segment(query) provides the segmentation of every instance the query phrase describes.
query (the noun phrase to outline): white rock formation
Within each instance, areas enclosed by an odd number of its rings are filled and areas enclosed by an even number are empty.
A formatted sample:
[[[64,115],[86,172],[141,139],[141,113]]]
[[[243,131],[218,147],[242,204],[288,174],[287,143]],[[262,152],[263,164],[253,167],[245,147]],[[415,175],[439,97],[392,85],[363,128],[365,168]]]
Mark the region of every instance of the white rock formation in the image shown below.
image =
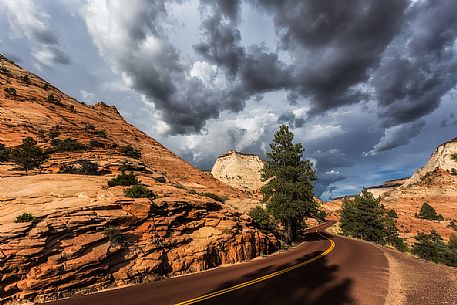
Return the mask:
[[[217,179],[235,188],[257,192],[264,184],[261,180],[260,170],[264,167],[264,162],[257,155],[240,153],[234,150],[228,151],[228,153],[218,157],[211,171],[212,175]]]

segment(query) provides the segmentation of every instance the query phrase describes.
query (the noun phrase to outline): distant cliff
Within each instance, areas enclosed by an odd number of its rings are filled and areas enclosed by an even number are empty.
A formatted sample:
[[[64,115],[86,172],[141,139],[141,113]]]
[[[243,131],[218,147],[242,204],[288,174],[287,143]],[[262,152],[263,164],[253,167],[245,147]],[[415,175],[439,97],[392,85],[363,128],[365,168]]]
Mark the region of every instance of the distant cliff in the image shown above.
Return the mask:
[[[264,184],[261,180],[261,176],[260,172],[264,165],[264,162],[257,155],[241,153],[231,150],[228,153],[218,157],[211,171],[212,175],[217,179],[235,188],[257,192]]]

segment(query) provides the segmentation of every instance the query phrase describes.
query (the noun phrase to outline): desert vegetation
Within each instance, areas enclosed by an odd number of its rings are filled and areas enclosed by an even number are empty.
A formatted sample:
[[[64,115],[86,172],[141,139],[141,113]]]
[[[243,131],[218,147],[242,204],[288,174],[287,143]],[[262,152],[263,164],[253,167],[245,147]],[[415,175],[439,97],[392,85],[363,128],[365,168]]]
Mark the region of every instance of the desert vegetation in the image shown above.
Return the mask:
[[[317,204],[313,198],[313,189],[316,178],[315,172],[309,160],[304,160],[303,155],[304,149],[301,143],[294,144],[293,141],[294,136],[287,126],[282,125],[276,133],[270,146],[271,152],[267,153],[268,160],[265,165],[261,173],[262,179],[266,183],[260,190],[263,195],[263,201],[266,206],[266,210],[259,207],[251,210],[250,215],[260,228],[272,230],[283,237],[288,245],[300,238],[299,234],[305,227],[305,219],[308,217],[317,217],[319,212]],[[285,228],[284,232],[277,229],[280,227]]]
[[[132,198],[145,198],[152,199],[156,198],[156,195],[149,189],[146,186],[142,185],[133,185],[128,188],[124,190],[125,197],[126,196]]]
[[[407,246],[403,239],[399,238],[395,219],[390,214],[388,210],[381,204],[379,198],[374,198],[372,194],[366,190],[363,190],[361,195],[354,196],[354,199],[344,198],[340,214],[341,215],[340,224],[343,235],[349,236],[362,239],[384,245],[391,245],[402,251],[406,250]]]
[[[416,217],[419,218],[427,220],[431,220],[442,221],[444,220],[444,217],[436,212],[434,208],[429,204],[428,203],[424,203],[422,204],[420,212],[415,214]]]
[[[121,154],[137,159],[140,159],[141,157],[141,152],[140,150],[135,148],[130,144],[126,146],[122,146],[120,149]]]
[[[128,173],[128,174],[123,171],[119,174],[119,175],[113,178],[108,181],[108,185],[109,187],[120,186],[129,186],[138,185],[140,182],[136,175],[132,172]]]
[[[60,166],[59,169],[58,173],[61,174],[69,174],[90,175],[101,175],[106,174],[109,172],[106,170],[99,170],[99,164],[95,162],[93,162],[89,160],[78,160],[78,161],[71,163],[65,163]]]
[[[451,159],[455,161],[456,163],[457,161],[457,153],[455,153],[451,155]]]
[[[216,194],[209,192],[201,192],[203,193],[199,193],[199,195],[210,198],[219,202],[224,203],[226,199],[227,198],[224,198]]]
[[[21,223],[32,222],[36,220],[36,217],[34,216],[30,213],[24,213],[22,214],[17,216],[15,222],[17,223]]]
[[[457,267],[457,236],[453,234],[448,242],[449,243],[445,243],[440,235],[435,231],[428,233],[418,233],[415,237],[416,242],[414,244],[412,248],[412,253],[417,256],[424,259],[435,262],[455,267]]]

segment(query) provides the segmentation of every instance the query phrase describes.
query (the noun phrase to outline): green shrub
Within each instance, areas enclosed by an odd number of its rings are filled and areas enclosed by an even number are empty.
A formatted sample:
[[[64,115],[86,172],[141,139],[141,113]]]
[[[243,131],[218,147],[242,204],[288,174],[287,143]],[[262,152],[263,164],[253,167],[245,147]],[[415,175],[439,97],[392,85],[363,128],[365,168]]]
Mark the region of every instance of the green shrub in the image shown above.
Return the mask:
[[[107,134],[105,130],[97,130],[95,133],[96,135],[103,138],[107,138]]]
[[[16,89],[11,87],[6,87],[8,88],[4,88],[5,96],[6,98],[13,97],[17,95]]]
[[[451,159],[457,162],[457,153],[455,153],[451,155]]]
[[[59,105],[61,104],[60,100],[53,95],[54,94],[49,94],[47,98],[47,101],[54,104]]]
[[[190,189],[189,192],[191,194],[198,194],[197,191],[193,190],[195,189]]]
[[[370,192],[363,190],[362,194],[357,196],[353,200],[346,198],[344,199],[340,214],[340,226],[344,235],[355,237],[381,244],[383,245],[390,244],[394,246],[403,247],[401,239],[399,238],[396,226],[395,219],[389,216],[388,212],[380,202],[379,198],[375,199]]]
[[[414,215],[418,218],[429,220],[433,220],[442,221],[444,220],[444,217],[441,215],[436,213],[435,209],[430,205],[428,203],[424,203],[422,206],[420,211],[419,214]]]
[[[104,234],[108,239],[114,246],[119,244],[124,245],[128,244],[127,243],[127,239],[126,238],[119,228],[116,226],[110,226],[106,228],[105,228],[103,232]]]
[[[398,218],[398,215],[395,210],[391,209],[387,211],[388,216],[392,218]]]
[[[215,200],[219,202],[224,203],[226,199],[227,198],[224,198],[216,194],[208,192],[203,192],[199,194],[202,196],[207,197]]]
[[[10,157],[10,149],[6,148],[5,145],[4,145],[0,143],[0,163],[7,161],[9,161]]]
[[[104,172],[98,170],[99,166],[98,163],[92,162],[88,160],[80,160],[75,163],[66,163],[61,165],[58,172],[60,174],[70,174],[91,175],[99,175],[104,174]]]
[[[156,198],[156,195],[150,190],[146,187],[142,185],[134,185],[124,190],[125,197],[126,196],[132,198],[147,198],[152,199]]]
[[[10,70],[7,68],[3,66],[0,66],[0,73],[8,75],[10,75]]]
[[[21,75],[20,77],[20,81],[25,84],[30,85],[32,84],[32,82],[29,76],[27,75]]]
[[[322,222],[325,221],[326,217],[327,217],[327,213],[325,211],[321,210],[319,210],[316,215],[316,218],[320,221]]]
[[[34,216],[30,213],[24,213],[18,216],[17,215],[15,222],[18,223],[32,222],[36,220],[36,217]]]
[[[44,83],[42,88],[47,91],[49,88],[49,83],[46,82]]]
[[[166,183],[166,178],[162,176],[158,177],[155,177],[154,180],[159,183]]]
[[[267,231],[271,231],[275,229],[275,225],[272,217],[268,212],[267,210],[259,206],[256,207],[250,210],[249,215],[258,226],[262,229]]]
[[[456,219],[452,219],[448,225],[446,226],[454,230],[455,231],[457,231],[457,221]]]
[[[37,143],[33,138],[29,137],[23,139],[21,145],[10,150],[10,159],[15,163],[19,165],[23,170],[27,171],[35,168],[39,168],[47,159],[48,155],[42,151],[42,149],[36,145]]]
[[[85,150],[88,148],[83,144],[74,139],[68,138],[67,138],[63,140],[59,139],[52,139],[51,143],[54,147],[54,151],[57,152],[71,152]]]
[[[446,245],[441,237],[437,232],[433,230],[430,234],[422,233],[424,232],[418,233],[415,237],[416,241],[413,246],[412,253],[416,255],[421,258],[435,262],[457,267],[457,238],[453,235],[450,240],[448,244]]]
[[[97,148],[105,148],[105,144],[102,143],[96,140],[93,140],[91,139],[88,144],[88,148],[90,149]]]
[[[138,179],[135,174],[131,172],[127,175],[123,170],[117,177],[113,178],[108,181],[108,185],[109,187],[120,186],[127,186],[138,185],[140,181]]]
[[[123,146],[120,148],[121,154],[137,159],[140,159],[141,157],[141,152],[140,150],[135,148],[130,144],[126,146]]]
[[[450,171],[450,174],[456,176],[457,176],[457,170],[454,168],[453,167]]]

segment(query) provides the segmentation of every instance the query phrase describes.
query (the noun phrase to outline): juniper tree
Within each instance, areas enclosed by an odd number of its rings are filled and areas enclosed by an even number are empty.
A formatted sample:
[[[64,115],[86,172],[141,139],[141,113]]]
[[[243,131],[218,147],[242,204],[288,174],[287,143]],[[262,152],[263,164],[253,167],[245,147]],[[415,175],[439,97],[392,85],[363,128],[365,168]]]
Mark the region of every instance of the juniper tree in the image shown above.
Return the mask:
[[[263,178],[261,179],[267,183],[261,188],[261,192],[264,196],[264,201],[267,205],[267,210],[283,225],[286,230],[286,241],[289,243],[297,239],[297,231],[303,224],[305,218],[316,215],[317,211],[317,205],[313,198],[313,189],[316,178],[315,171],[310,161],[303,159],[304,148],[301,143],[294,144],[293,141],[294,136],[287,126],[282,125],[275,135],[273,141],[270,145],[271,151],[266,154],[269,159],[266,163],[261,173]]]
[[[27,171],[32,169],[41,167],[42,163],[46,161],[47,157],[47,154],[43,152],[41,148],[36,145],[37,143],[33,138],[29,137],[22,140],[23,143],[19,146],[12,149],[10,154],[11,160],[20,166],[23,170]]]

